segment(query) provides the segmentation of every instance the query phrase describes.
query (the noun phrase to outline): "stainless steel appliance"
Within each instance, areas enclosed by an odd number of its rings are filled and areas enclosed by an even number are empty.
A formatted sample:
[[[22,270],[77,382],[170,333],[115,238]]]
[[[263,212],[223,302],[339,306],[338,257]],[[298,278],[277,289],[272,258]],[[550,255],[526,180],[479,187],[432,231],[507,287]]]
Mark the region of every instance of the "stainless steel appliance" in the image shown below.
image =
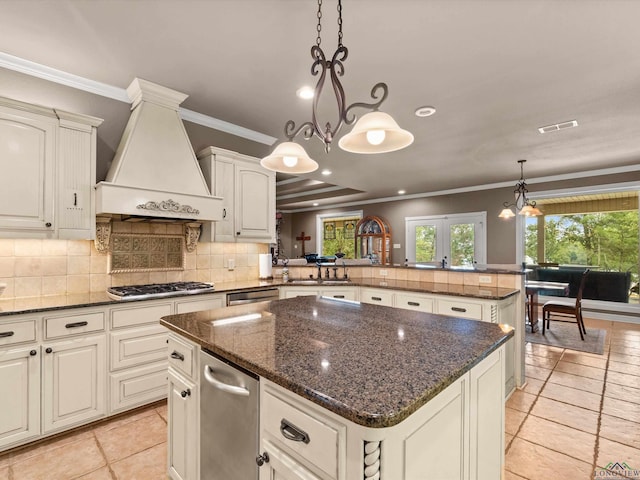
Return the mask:
[[[201,396],[200,406],[201,450],[200,458],[201,480],[257,480],[259,467],[256,462],[259,446],[259,377],[216,356],[213,352],[203,349],[200,353],[201,372],[200,376]]]
[[[113,287],[107,289],[108,296],[117,300],[129,300],[162,297],[178,295],[213,292],[215,288],[212,283],[194,282],[172,282],[174,283],[136,285]]]
[[[269,288],[240,292],[236,292],[227,294],[227,306],[251,303],[263,301],[277,300],[279,297],[279,289],[274,287],[275,288]]]

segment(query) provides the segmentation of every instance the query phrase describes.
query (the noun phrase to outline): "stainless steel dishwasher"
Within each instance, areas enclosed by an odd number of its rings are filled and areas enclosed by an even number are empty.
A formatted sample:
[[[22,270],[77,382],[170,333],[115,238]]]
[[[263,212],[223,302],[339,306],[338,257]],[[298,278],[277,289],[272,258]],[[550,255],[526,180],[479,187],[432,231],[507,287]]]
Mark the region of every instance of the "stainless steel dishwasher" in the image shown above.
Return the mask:
[[[201,480],[258,480],[258,466],[256,462],[259,446],[259,377],[225,361],[204,348],[200,353],[201,372],[200,376],[201,396],[200,406],[201,444]]]

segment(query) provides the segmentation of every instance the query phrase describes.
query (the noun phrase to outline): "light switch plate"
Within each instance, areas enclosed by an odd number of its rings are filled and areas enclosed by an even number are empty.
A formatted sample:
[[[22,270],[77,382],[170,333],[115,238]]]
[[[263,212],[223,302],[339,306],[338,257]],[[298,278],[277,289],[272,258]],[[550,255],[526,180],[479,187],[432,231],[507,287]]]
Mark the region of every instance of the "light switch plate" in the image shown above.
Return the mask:
[[[230,258],[229,260],[228,258],[227,264],[228,270],[233,271],[235,267],[235,259]]]

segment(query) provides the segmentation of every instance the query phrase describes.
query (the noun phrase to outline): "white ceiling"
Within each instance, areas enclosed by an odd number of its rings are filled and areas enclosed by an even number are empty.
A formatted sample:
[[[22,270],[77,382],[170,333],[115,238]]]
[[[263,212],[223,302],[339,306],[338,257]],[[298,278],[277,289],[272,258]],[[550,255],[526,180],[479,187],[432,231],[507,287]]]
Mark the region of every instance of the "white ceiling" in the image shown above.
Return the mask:
[[[310,155],[320,163],[320,171],[305,175],[306,184],[286,183],[279,187],[279,208],[308,208],[313,198],[302,195],[321,187],[332,203],[393,196],[401,188],[412,194],[507,182],[514,185],[520,174],[517,159],[526,158],[525,175],[528,179],[640,164],[640,27],[640,0],[343,0],[344,43],[349,50],[343,81],[348,103],[368,101],[371,87],[380,80],[389,84],[389,97],[380,109],[393,115],[400,125],[415,134],[415,143],[402,151],[377,156],[342,153],[336,142],[328,155],[317,138],[303,143]],[[299,124],[310,119],[311,104],[295,97],[295,91],[304,84],[312,85],[310,48],[315,40],[316,0],[0,0],[0,51],[123,89],[137,76],[191,95],[183,107],[281,139],[285,122],[290,118]],[[323,0],[323,46],[330,57],[336,45],[336,0]],[[537,127],[576,119],[580,127],[541,135]],[[435,116],[418,119],[412,112],[423,104],[438,108]],[[324,167],[334,171],[328,179],[319,173]],[[318,182],[329,182],[349,190],[330,188]]]

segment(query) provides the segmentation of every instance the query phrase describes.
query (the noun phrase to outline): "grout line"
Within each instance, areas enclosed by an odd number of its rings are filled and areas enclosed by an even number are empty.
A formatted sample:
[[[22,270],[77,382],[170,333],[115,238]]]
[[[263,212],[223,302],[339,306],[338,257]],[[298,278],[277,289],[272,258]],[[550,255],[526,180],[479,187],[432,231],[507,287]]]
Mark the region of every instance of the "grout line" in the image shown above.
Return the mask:
[[[97,436],[95,433],[95,429],[94,427],[91,431],[92,433],[98,448],[103,457],[105,461],[105,466],[107,466],[110,475],[113,480],[117,480],[117,478],[111,467],[111,465]]]

